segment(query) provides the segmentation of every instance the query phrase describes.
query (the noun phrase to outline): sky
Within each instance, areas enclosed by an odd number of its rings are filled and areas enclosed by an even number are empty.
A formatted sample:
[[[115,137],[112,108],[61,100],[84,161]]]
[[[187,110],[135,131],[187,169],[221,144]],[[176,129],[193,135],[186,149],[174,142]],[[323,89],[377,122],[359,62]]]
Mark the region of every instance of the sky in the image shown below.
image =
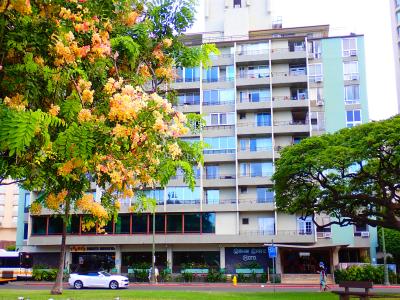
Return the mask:
[[[394,71],[394,58],[392,42],[391,22],[389,0],[271,0],[272,16],[282,16],[283,27],[289,27],[330,24],[330,36],[341,35],[346,35],[352,32],[365,35],[367,86],[370,120],[377,120],[384,119],[397,114],[396,93]],[[204,25],[203,0],[199,0],[200,5],[197,15],[197,20],[190,32],[204,32]]]

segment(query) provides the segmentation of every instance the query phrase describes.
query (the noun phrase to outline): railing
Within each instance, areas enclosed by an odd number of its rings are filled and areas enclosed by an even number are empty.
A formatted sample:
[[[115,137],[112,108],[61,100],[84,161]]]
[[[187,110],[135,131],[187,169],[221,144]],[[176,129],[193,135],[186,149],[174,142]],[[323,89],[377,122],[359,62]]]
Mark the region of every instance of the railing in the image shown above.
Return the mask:
[[[235,153],[236,149],[204,149],[203,152],[205,154],[231,154]]]
[[[210,57],[210,59],[226,58],[233,58],[233,54],[229,54],[225,53],[225,54],[216,55],[212,54],[208,57]]]
[[[207,125],[204,127],[202,128],[205,130],[223,129],[231,128],[235,126],[235,124],[222,124],[220,125]]]
[[[243,123],[241,122],[236,125],[239,127],[262,127],[271,126],[271,122],[251,122]]]
[[[314,235],[314,231],[309,231],[306,233],[301,232],[303,231],[293,230],[278,230],[276,236],[283,237],[299,237],[310,236],[310,237]],[[240,234],[243,235],[258,236],[271,235],[275,235],[275,231],[271,229],[266,229],[268,230],[261,230],[245,231],[241,231]]]
[[[121,207],[129,207],[135,204],[136,202],[137,204],[137,200],[135,199],[130,200],[128,199],[119,199],[119,200]],[[156,205],[164,205],[164,200],[156,200]]]
[[[170,180],[174,180],[183,179],[184,177],[184,175],[183,174],[179,174],[174,176],[173,175],[170,179]],[[200,174],[195,174],[195,179],[199,179],[200,178]]]
[[[271,198],[257,199],[253,198],[245,199],[239,199],[239,204],[261,204],[270,203],[274,203],[274,199],[272,196]]]
[[[234,105],[235,103],[235,101],[234,100],[224,101],[216,100],[218,101],[207,102],[203,102],[203,105],[206,106],[223,105]]]
[[[200,82],[200,78],[198,77],[194,77],[196,78],[177,78],[173,81],[176,83],[183,83],[183,82],[187,83],[196,82]]]
[[[190,199],[186,200],[178,199],[168,199],[167,201],[166,199],[166,204],[173,205],[193,205],[200,204],[200,199]]]
[[[250,97],[244,97],[246,98],[237,99],[237,103],[251,103],[266,102],[271,101],[271,97],[258,97],[258,99],[253,99]]]
[[[205,199],[205,204],[212,205],[223,205],[232,204],[236,204],[236,200],[234,199],[214,199],[216,200],[210,199]]]
[[[226,82],[230,82],[234,80],[234,78],[232,77],[220,77],[216,79],[214,78],[205,78],[202,80],[204,84],[205,83],[209,83]]]
[[[274,101],[292,101],[303,100],[307,100],[308,98],[304,96],[301,96],[299,100],[297,97],[285,96],[273,96],[272,99]]]
[[[200,101],[194,101],[190,102],[179,102],[178,101],[177,106],[188,106],[199,105],[200,103]]]
[[[239,74],[238,73],[236,77],[240,79],[246,79],[263,78],[269,78],[270,76],[269,72],[267,73],[250,74],[246,73]]]
[[[308,122],[304,120],[298,120],[296,121],[274,121],[274,126],[291,125],[308,125]]]
[[[305,76],[307,75],[306,72],[294,71],[290,71],[288,72],[272,72],[272,77],[280,77],[297,76]]]
[[[263,177],[270,177],[274,174],[273,173],[272,171],[268,172],[267,171],[260,173],[256,172],[243,174],[242,172],[239,176],[240,177],[248,177],[252,178]]]
[[[306,51],[306,50],[305,46],[304,48],[294,48],[293,51],[288,48],[275,48],[271,49],[271,53],[289,53],[302,52]]]
[[[239,51],[241,50],[236,51],[236,55],[240,56],[243,55],[260,55],[264,54],[268,55],[269,53],[269,49],[262,49],[260,50],[245,50]]]
[[[234,179],[236,178],[236,174],[207,174],[203,176],[203,178],[208,180],[211,179]]]
[[[243,149],[244,148],[238,148],[238,151],[241,152],[264,152],[271,151],[272,153],[272,146],[268,146],[270,147],[259,147],[253,148],[247,147]]]
[[[240,235],[251,236],[271,236],[275,235],[275,231],[272,229],[270,230],[250,230],[242,231],[241,230]]]

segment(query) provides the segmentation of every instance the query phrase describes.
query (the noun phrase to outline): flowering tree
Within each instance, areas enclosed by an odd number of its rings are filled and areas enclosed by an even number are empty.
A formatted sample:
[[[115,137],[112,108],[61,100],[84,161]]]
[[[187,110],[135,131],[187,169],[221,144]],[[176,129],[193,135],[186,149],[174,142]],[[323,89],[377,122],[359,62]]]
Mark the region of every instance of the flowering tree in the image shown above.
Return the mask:
[[[208,54],[217,50],[212,44],[190,49],[180,41],[180,35],[192,24],[195,5],[194,0],[174,1],[105,0],[99,1],[78,0],[60,1],[0,0],[0,178],[10,177],[21,182],[24,188],[33,191],[40,191],[40,195],[30,206],[31,214],[40,214],[43,209],[50,209],[63,219],[63,227],[58,276],[51,293],[61,294],[67,224],[72,213],[82,212],[87,215],[83,227],[84,231],[95,227],[98,232],[116,215],[120,206],[115,194],[119,193],[124,197],[132,197],[138,188],[164,186],[180,167],[185,173],[185,181],[190,186],[195,186],[193,167],[202,161],[202,144],[187,144],[178,138],[194,129],[191,125],[202,120],[195,116],[187,117],[173,109],[171,103],[174,93],[168,90],[168,83],[174,79],[173,66],[192,66],[208,63]],[[101,202],[96,202],[88,192],[93,181],[104,190]]]

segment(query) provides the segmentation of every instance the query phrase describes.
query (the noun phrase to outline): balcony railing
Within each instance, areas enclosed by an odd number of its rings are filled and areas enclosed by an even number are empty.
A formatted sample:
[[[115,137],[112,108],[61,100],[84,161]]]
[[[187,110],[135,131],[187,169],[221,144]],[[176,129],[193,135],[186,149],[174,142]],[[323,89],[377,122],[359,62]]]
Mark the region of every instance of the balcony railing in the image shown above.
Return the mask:
[[[177,104],[177,106],[185,106],[198,105],[200,104],[200,100],[196,101],[198,100],[194,101],[179,101]]]
[[[263,78],[268,78],[270,77],[270,73],[268,72],[264,72],[266,73],[256,73],[252,74],[246,73],[241,73],[237,74],[237,78],[242,79],[246,79]]]
[[[306,100],[308,99],[307,96],[294,97],[290,96],[273,96],[272,99],[274,101],[293,101],[302,100]]]
[[[278,230],[276,236],[285,237],[295,237],[310,236],[310,237],[314,235],[314,232],[312,231],[305,233],[299,230]],[[265,229],[267,230],[262,230],[242,231],[239,233],[242,235],[258,236],[271,235],[275,235],[275,233],[274,229]]]
[[[298,71],[290,71],[288,72],[272,72],[272,77],[280,77],[297,76],[303,76],[307,75],[306,72]]]
[[[235,124],[221,124],[219,125],[206,125],[204,128],[203,126],[203,130],[207,130],[222,129],[226,129],[231,128],[235,126]]]
[[[168,199],[166,202],[166,204],[173,205],[195,205],[200,204],[200,199]]]
[[[236,204],[236,200],[234,199],[205,199],[205,204],[212,205],[223,205]]]
[[[274,203],[274,200],[273,195],[272,197],[260,199],[254,198],[243,199],[239,199],[239,204],[261,204],[270,203]]]
[[[244,55],[261,55],[263,54],[268,55],[269,53],[269,49],[264,49],[260,50],[243,50],[241,51],[239,50],[235,53],[239,56]]]
[[[208,180],[211,179],[234,179],[236,178],[236,174],[205,174],[203,178]]]
[[[290,121],[274,121],[274,126],[278,126],[291,125],[308,125],[308,121],[302,120],[295,120]]]
[[[200,77],[196,77],[194,78],[177,78],[173,81],[176,83],[187,83],[200,82]]]
[[[235,153],[236,149],[205,149],[204,151],[203,149],[203,154],[209,154],[207,155],[218,154],[231,154]]]
[[[271,123],[269,122],[247,122],[243,123],[241,122],[236,125],[239,127],[262,127],[271,126]]]
[[[221,77],[219,78],[206,78],[202,79],[203,83],[208,83],[225,82],[230,82],[234,80],[234,77]]]
[[[235,103],[235,101],[233,100],[228,100],[224,101],[218,100],[214,100],[210,102],[208,102],[204,101],[203,104],[205,106],[222,105],[234,105]]]
[[[238,176],[241,177],[249,177],[253,178],[262,177],[270,177],[274,174],[273,173],[272,171],[266,171],[262,172],[256,172],[242,173]]]
[[[243,148],[238,148],[238,151],[241,152],[270,152],[268,151],[272,152],[272,146],[269,146],[265,147],[259,147],[253,148],[249,147]]]
[[[271,53],[286,53],[301,52],[306,51],[306,48],[305,47],[301,47],[299,48],[295,48],[292,50],[288,48],[275,48],[271,49]]]
[[[237,99],[237,103],[254,103],[263,102],[267,102],[271,100],[271,97],[243,97],[245,98],[241,98]]]

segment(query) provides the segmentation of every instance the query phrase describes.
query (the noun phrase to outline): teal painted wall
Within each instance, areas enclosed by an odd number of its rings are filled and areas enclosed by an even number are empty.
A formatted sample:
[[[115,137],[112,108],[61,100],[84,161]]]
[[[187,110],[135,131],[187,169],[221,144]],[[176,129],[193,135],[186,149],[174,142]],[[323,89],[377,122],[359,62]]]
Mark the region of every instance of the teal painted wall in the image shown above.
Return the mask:
[[[323,94],[325,105],[325,113],[326,131],[332,133],[342,128],[346,127],[346,106],[344,100],[344,84],[343,67],[342,46],[342,38],[331,38],[322,40],[322,53],[323,73],[324,77],[323,82]],[[369,121],[366,74],[364,42],[364,37],[360,35],[357,39],[357,51],[359,75],[360,95],[360,102],[362,117],[362,122],[365,123]],[[348,244],[354,247],[354,231],[353,226],[341,227],[333,224],[332,229],[332,242],[336,244]],[[377,229],[373,227],[369,227],[370,235],[370,251],[372,263],[376,258],[377,236]]]
[[[20,250],[23,246],[24,234],[24,223],[25,215],[24,211],[25,205],[25,194],[29,193],[31,193],[21,188],[19,188],[18,209],[17,231],[16,236],[16,248]]]

